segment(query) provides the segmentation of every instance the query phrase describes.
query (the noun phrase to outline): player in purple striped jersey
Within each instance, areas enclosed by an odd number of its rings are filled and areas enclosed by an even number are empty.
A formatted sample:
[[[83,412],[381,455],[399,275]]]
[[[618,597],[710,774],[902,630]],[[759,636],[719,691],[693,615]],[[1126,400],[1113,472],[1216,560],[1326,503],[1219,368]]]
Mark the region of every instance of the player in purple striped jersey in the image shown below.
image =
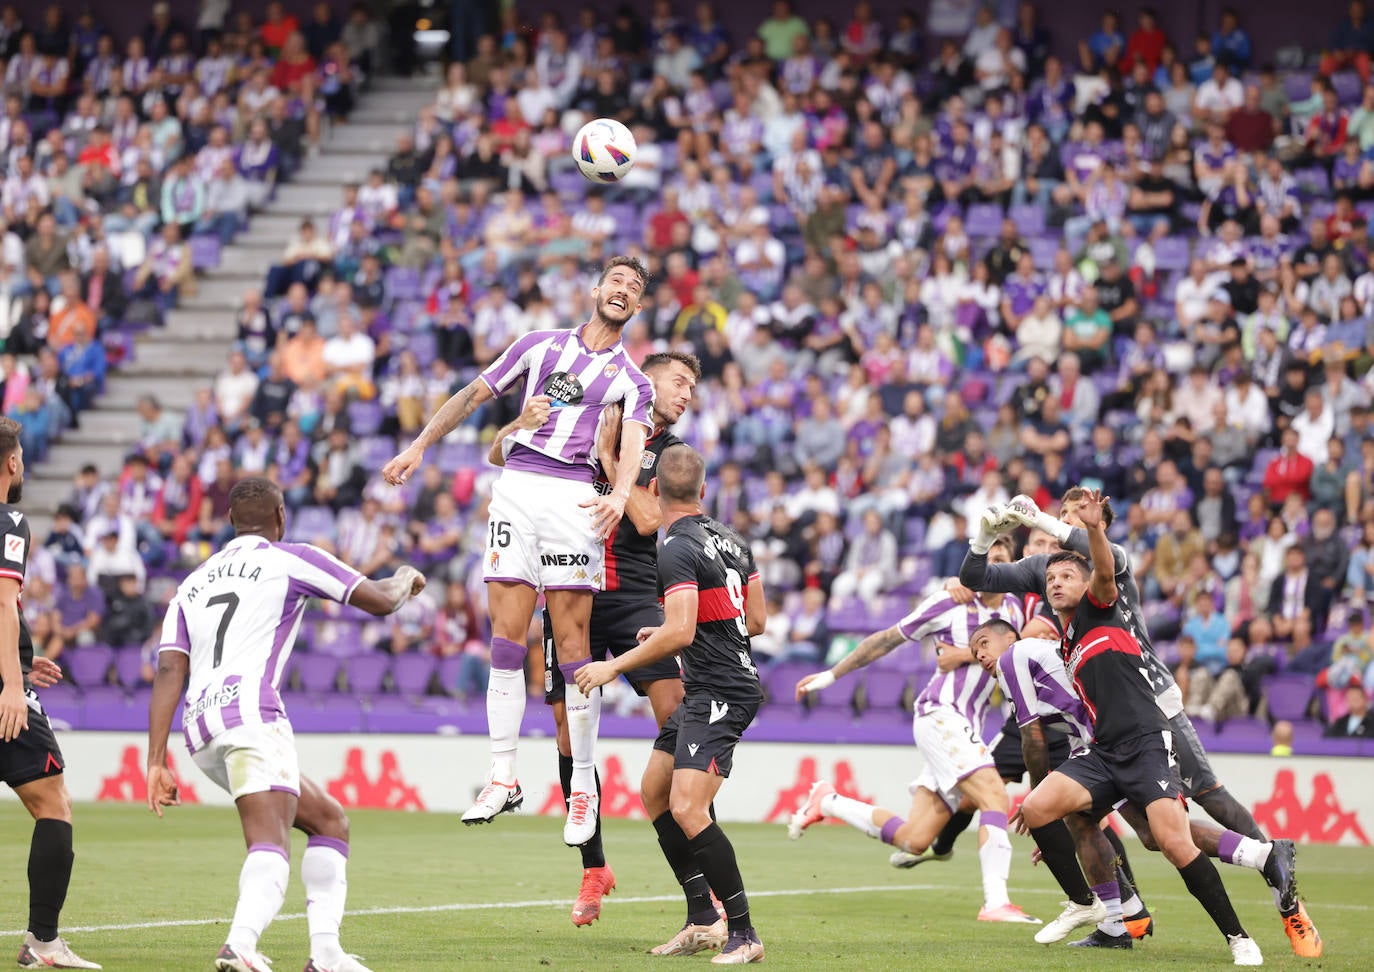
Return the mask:
[[[167,745],[177,701],[187,686],[182,732],[196,765],[235,799],[248,852],[239,877],[240,895],[229,934],[214,963],[219,972],[268,972],[269,962],[257,952],[258,939],[282,906],[289,875],[290,830],[294,827],[310,835],[301,866],[312,951],[304,972],[368,972],[357,959],[343,952],[338,935],[345,907],[349,824],[340,804],[316,784],[300,775],[291,727],[280,696],[280,686],[308,599],[321,598],[351,605],[377,617],[393,613],[426,586],[423,575],[406,565],[385,581],[373,582],[315,546],[283,542],[285,512],[281,490],[266,478],[250,477],[237,483],[230,492],[230,517],[236,537],[187,577],[170,602],[163,627],[150,711],[147,788],[149,808],[161,817],[163,807],[179,805],[177,783],[167,764]]]
[[[595,749],[602,693],[583,694],[573,674],[590,660],[589,629],[593,594],[603,587],[604,541],[618,528],[638,477],[646,440],[653,427],[653,387],[620,343],[623,328],[639,309],[648,271],[632,257],[616,257],[608,263],[592,293],[596,305],[589,322],[573,330],[535,331],[518,338],[490,367],[443,405],[409,447],[384,466],[383,475],[393,486],[403,483],[420,466],[425,451],[458,426],[480,404],[508,391],[523,379],[522,406],[541,396],[549,400],[543,422],[523,425],[504,439],[505,466],[493,489],[484,566],[492,628],[491,671],[486,701],[493,765],[484,786],[462,819],[465,824],[484,823],[524,802],[516,774],[516,749],[527,696],[523,669],[527,634],[541,590],[552,622],[559,668],[565,678],[565,700],[573,767],[565,843],[579,847],[594,837],[599,814],[595,769]],[[621,447],[616,482],[604,496],[595,489],[598,424],[611,405],[621,406]]]
[[[965,798],[981,811],[979,836],[984,902],[977,919],[985,921],[1039,923],[1009,901],[1006,889],[1012,853],[1006,827],[1011,802],[980,732],[996,680],[973,661],[968,636],[981,624],[998,617],[1019,627],[1024,617],[1019,599],[1000,594],[980,595],[967,605],[957,605],[948,593],[941,592],[924,599],[910,615],[891,628],[865,638],[853,652],[829,670],[805,677],[797,684],[797,699],[830,686],[834,681],[906,643],[932,636],[940,646],[937,672],[916,698],[913,736],[926,766],[911,785],[912,805],[905,821],[890,811],[839,795],[828,781],[818,781],[789,823],[789,836],[797,840],[805,829],[828,816],[838,819],[907,853],[922,854]],[[987,552],[991,562],[1011,562],[1011,542],[1002,537]]]

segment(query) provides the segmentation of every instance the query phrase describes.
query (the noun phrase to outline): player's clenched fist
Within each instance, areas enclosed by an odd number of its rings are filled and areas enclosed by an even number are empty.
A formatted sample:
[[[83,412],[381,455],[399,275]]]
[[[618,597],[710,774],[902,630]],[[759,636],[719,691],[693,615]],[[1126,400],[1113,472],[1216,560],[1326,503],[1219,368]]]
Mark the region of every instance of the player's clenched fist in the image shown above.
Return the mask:
[[[831,671],[827,670],[804,677],[799,681],[796,687],[796,699],[801,702],[807,694],[818,692],[834,684],[835,678]]]
[[[521,429],[533,431],[542,427],[547,421],[551,413],[551,397],[544,395],[532,396],[524,407],[517,421]]]
[[[383,479],[389,484],[394,486],[404,484],[421,464],[423,457],[423,450],[412,444],[386,464],[382,470]]]
[[[411,565],[403,565],[396,574],[408,577],[410,585],[410,597],[415,597],[424,590],[427,582],[425,575]]]

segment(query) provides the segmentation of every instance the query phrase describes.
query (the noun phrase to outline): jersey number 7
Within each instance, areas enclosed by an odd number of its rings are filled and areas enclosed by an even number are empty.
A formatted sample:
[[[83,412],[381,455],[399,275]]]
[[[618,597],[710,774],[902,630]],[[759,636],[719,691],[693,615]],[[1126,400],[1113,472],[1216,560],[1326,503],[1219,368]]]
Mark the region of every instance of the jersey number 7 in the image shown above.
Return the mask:
[[[221,663],[226,633],[239,604],[239,598],[237,594],[232,592],[227,592],[209,599],[206,603],[208,607],[222,604],[226,606],[217,629],[213,656],[212,667],[218,668]]]

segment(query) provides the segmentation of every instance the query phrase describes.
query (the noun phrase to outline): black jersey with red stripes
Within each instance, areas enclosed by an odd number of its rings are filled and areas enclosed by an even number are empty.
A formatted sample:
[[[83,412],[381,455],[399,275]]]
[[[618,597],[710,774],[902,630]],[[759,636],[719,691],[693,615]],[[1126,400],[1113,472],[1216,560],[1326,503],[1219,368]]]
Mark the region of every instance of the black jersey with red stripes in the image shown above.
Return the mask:
[[[1061,653],[1068,673],[1093,722],[1095,744],[1110,748],[1115,743],[1148,733],[1168,730],[1168,725],[1156,701],[1148,662],[1121,608],[1119,599],[1103,605],[1086,592],[1064,632],[1061,642]]]
[[[706,515],[684,516],[671,525],[658,552],[659,590],[665,598],[678,591],[695,590],[698,601],[695,638],[681,654],[685,695],[703,694],[720,701],[756,704],[763,700],[757,668],[752,658],[745,616],[748,584],[759,575],[748,543],[731,529]]]
[[[31,540],[29,522],[22,512],[8,504],[0,503],[0,576],[17,582],[22,589],[25,582],[27,563]],[[21,605],[19,611],[18,649],[26,690],[28,687],[28,674],[32,668],[34,649],[30,632]]]
[[[627,514],[605,546],[603,592],[613,592],[653,597],[656,591],[657,533],[642,535]],[[664,429],[654,431],[645,443],[637,485],[646,488],[655,476],[659,459],[664,450],[683,441],[670,431]],[[604,495],[610,493],[614,486],[603,477],[598,477],[595,484],[598,492]]]

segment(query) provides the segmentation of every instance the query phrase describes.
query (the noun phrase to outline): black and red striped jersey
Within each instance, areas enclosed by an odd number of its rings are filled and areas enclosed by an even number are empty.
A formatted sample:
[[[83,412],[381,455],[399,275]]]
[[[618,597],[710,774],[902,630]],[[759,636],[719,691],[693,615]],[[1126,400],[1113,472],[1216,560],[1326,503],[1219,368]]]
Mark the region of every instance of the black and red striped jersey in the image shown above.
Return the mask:
[[[605,543],[604,571],[602,591],[635,595],[652,598],[656,593],[657,532],[642,536],[628,515],[623,517],[616,531]],[[637,486],[647,488],[656,474],[658,461],[664,450],[683,441],[670,431],[656,429],[645,444]],[[604,477],[599,476],[595,484],[598,491],[605,496],[614,488]]]
[[[757,704],[763,699],[757,669],[753,662],[745,615],[748,584],[759,575],[749,545],[734,531],[706,515],[684,516],[671,525],[658,552],[659,591],[665,598],[676,591],[696,590],[698,601],[695,637],[681,655],[685,695],[704,694],[719,701]]]
[[[16,581],[22,589],[25,582],[27,563],[31,540],[29,524],[23,513],[11,505],[0,503],[0,543],[4,544],[0,552],[0,576]],[[33,665],[34,647],[21,604],[19,614],[18,651],[26,689],[28,688],[28,675]]]
[[[1061,654],[1076,691],[1092,718],[1095,743],[1108,748],[1121,741],[1168,729],[1168,725],[1156,701],[1150,671],[1139,642],[1131,631],[1118,599],[1103,605],[1086,592],[1065,630],[1061,643]]]

